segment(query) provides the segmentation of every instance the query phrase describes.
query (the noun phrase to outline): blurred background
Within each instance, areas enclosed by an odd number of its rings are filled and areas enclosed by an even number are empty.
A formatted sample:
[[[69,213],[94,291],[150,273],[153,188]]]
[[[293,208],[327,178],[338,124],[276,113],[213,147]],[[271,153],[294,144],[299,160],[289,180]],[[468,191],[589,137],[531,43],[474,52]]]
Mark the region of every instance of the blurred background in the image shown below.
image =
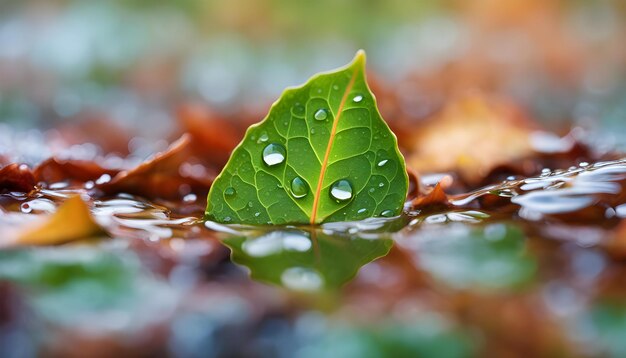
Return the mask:
[[[297,255],[308,255],[284,244],[284,231],[270,237],[272,251],[256,257],[245,250],[259,233],[221,243],[205,225],[188,225],[203,215],[207,189],[249,124],[259,121],[286,87],[299,85],[316,73],[347,64],[358,49],[366,50],[368,78],[382,114],[397,135],[409,166],[422,172],[422,184],[433,185],[446,174],[455,178],[446,193],[464,193],[511,177],[529,177],[559,168],[580,171],[598,161],[622,158],[626,145],[626,1],[616,0],[489,0],[468,1],[334,0],[301,1],[287,0],[174,1],[0,0],[0,168],[31,173],[25,190],[0,192],[0,240],[10,224],[28,226],[32,217],[53,215],[70,194],[81,193],[104,240],[0,251],[0,357],[51,356],[207,356],[319,357],[334,354],[342,357],[421,356],[433,357],[502,356],[626,356],[626,311],[626,223],[626,168],[622,160],[570,182],[578,197],[556,185],[536,190],[564,211],[532,216],[511,203],[511,192],[503,190],[468,209],[405,213],[397,233],[387,226],[377,241],[354,236],[369,229],[327,234],[329,264],[313,268],[341,283],[317,296],[286,284],[318,284],[310,271],[292,270]],[[190,133],[161,160],[143,163],[185,133]],[[568,209],[576,199],[585,203],[574,214]],[[60,227],[77,217],[75,212],[56,223]],[[38,181],[46,184],[33,194],[26,194]],[[288,281],[274,274],[288,272]]]
[[[188,0],[158,3],[139,0],[115,1],[65,1],[3,1],[0,5],[0,125],[0,141],[8,141],[8,133],[18,131],[22,138],[30,128],[50,129],[61,123],[102,116],[149,138],[168,138],[177,107],[187,101],[199,101],[224,116],[234,118],[248,112],[259,120],[285,87],[300,84],[314,73],[346,64],[360,47],[368,53],[368,69],[387,121],[402,117],[418,120],[432,114],[450,97],[473,89],[509,97],[551,128],[573,123],[604,132],[603,141],[614,143],[624,140],[626,49],[625,3],[618,1],[519,1],[386,1],[328,0],[314,1],[210,1]]]

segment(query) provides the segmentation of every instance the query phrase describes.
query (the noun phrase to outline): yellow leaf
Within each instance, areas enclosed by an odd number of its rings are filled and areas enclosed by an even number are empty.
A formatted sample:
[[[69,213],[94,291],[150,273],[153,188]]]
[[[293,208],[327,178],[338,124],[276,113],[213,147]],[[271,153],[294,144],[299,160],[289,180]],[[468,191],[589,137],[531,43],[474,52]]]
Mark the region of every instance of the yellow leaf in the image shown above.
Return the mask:
[[[88,207],[79,195],[68,198],[58,209],[57,212],[51,215],[38,225],[20,234],[14,244],[21,245],[51,245],[60,244],[76,240],[85,239],[104,234],[102,229],[94,220]]]

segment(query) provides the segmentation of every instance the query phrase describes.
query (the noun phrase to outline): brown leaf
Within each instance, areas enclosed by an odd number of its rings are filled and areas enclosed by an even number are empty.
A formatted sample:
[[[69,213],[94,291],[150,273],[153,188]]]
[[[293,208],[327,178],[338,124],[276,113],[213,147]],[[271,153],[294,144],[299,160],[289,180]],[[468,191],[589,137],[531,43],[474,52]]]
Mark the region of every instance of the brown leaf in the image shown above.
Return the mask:
[[[478,95],[470,95],[453,102],[448,105],[423,126],[417,128],[413,137],[413,150],[407,162],[419,172],[433,172],[458,171],[465,180],[471,183],[477,183],[495,166],[529,155],[532,151],[529,140],[532,124],[522,115],[518,109],[507,103],[493,101]]]
[[[68,180],[76,180],[81,182],[85,182],[91,180],[95,180],[105,174],[112,176],[116,175],[120,171],[103,168],[95,162],[82,160],[64,160],[56,158],[49,158],[34,169],[34,175],[37,182],[44,181],[42,182],[53,183]]]
[[[438,182],[429,193],[424,196],[417,197],[411,202],[412,208],[417,209],[421,209],[441,207],[447,207],[449,204],[448,197],[444,191],[442,187],[442,183]]]
[[[14,244],[19,245],[56,245],[82,239],[86,239],[105,234],[102,229],[96,222],[91,215],[89,208],[79,195],[71,197],[61,204],[55,213],[48,217],[41,223],[19,234]]]
[[[12,163],[0,169],[0,192],[4,190],[12,191],[29,192],[34,188],[36,182],[32,170],[25,164]]]
[[[178,199],[191,192],[205,197],[216,174],[210,170],[194,157],[191,148],[191,139],[189,135],[183,135],[180,139],[173,143],[165,152],[159,153],[153,158],[130,170],[120,172],[109,182],[98,185],[97,188],[107,194],[122,193],[134,194],[150,198]]]
[[[242,138],[244,131],[235,126],[233,121],[229,121],[219,117],[207,108],[200,105],[190,104],[180,108],[178,112],[178,118],[185,132],[189,132],[192,147],[195,152],[199,154],[208,162],[222,167],[228,160],[231,152]]]
[[[418,197],[421,187],[420,188],[419,176],[417,172],[411,168],[407,166],[407,172],[409,180],[409,185],[407,197],[407,201],[410,201]]]

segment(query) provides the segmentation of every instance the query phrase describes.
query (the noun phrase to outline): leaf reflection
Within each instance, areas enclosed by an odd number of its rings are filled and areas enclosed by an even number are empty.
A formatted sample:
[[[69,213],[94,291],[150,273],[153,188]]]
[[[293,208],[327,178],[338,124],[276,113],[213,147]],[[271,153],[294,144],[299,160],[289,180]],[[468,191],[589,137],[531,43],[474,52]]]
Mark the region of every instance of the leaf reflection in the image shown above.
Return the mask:
[[[256,231],[245,236],[233,236],[222,241],[231,249],[233,261],[250,269],[251,277],[256,280],[281,286],[296,291],[311,292],[336,289],[352,279],[362,266],[389,253],[393,243],[391,239],[384,237],[373,239],[366,239],[358,236],[338,233],[320,229],[310,229],[306,230],[293,228],[289,229]]]

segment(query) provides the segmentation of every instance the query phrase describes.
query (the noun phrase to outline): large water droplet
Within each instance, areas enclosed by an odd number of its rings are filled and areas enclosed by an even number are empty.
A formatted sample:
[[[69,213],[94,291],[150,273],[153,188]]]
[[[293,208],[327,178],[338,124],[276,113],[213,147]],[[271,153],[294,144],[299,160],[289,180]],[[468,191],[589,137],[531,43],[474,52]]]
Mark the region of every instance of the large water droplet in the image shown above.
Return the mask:
[[[291,191],[292,195],[296,198],[300,198],[304,197],[308,194],[309,190],[307,183],[301,178],[300,177],[296,177],[292,180],[291,185]]]
[[[224,191],[224,195],[229,196],[233,196],[237,193],[236,192],[235,188],[231,187],[227,187]]]
[[[363,96],[361,95],[357,95],[353,98],[353,102],[358,103],[362,101],[363,100]]]
[[[380,167],[384,166],[388,161],[387,159],[383,160],[382,160],[378,162],[377,166]]]
[[[352,194],[353,190],[351,184],[348,180],[343,179],[337,181],[331,185],[330,193],[331,197],[339,201],[346,201],[352,198]]]
[[[328,114],[326,110],[327,109],[320,109],[315,112],[314,117],[317,120],[322,121],[327,119],[328,118]]]
[[[282,163],[285,161],[286,151],[284,147],[279,144],[273,143],[266,146],[263,151],[263,160],[266,165],[270,166],[274,166]]]

